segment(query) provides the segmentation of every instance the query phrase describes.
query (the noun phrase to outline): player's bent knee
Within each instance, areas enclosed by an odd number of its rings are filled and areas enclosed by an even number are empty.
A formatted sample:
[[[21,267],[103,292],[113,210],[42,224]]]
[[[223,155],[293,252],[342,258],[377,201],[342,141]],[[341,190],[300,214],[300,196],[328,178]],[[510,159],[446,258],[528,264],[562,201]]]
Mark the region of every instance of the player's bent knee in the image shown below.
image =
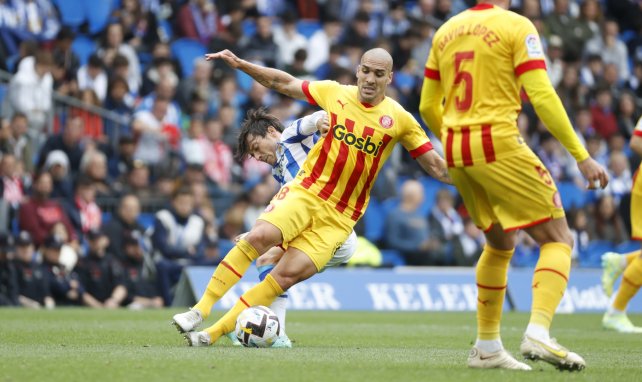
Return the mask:
[[[263,253],[270,248],[278,244],[282,241],[281,232],[275,226],[271,225],[257,225],[245,236],[244,240],[251,244],[259,253]]]
[[[291,287],[301,281],[299,276],[294,274],[284,274],[281,272],[277,273],[273,271],[272,276],[282,289],[283,291],[287,291]]]

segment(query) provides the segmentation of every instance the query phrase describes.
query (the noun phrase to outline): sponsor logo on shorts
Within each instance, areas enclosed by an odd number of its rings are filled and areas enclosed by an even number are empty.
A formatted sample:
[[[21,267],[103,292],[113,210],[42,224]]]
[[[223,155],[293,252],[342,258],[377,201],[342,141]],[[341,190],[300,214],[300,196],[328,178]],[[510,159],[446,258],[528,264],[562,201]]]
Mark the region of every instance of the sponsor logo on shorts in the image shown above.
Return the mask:
[[[391,116],[386,115],[384,115],[380,117],[379,122],[382,128],[388,129],[390,128],[394,125],[394,121]]]
[[[559,192],[556,191],[554,195],[553,196],[553,204],[554,204],[556,208],[562,208],[562,203],[561,198]]]

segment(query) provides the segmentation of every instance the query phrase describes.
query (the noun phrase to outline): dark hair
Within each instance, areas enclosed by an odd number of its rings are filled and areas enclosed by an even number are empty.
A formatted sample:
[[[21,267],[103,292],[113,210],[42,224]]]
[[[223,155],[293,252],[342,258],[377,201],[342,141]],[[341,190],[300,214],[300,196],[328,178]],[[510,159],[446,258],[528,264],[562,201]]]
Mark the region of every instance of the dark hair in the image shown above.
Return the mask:
[[[92,54],[89,58],[87,63],[89,67],[100,68],[101,70],[104,66],[104,64],[101,58],[96,54]]]
[[[129,66],[129,60],[124,56],[120,54],[119,54],[115,56],[113,60],[112,65],[114,68],[121,67]]]
[[[184,185],[179,185],[179,186],[175,188],[172,194],[172,200],[184,195],[193,196],[193,194],[190,188]]]
[[[250,149],[247,143],[247,139],[252,136],[259,137],[265,137],[270,126],[274,127],[278,132],[283,132],[284,128],[281,122],[277,118],[270,114],[268,114],[265,108],[259,108],[257,109],[250,109],[247,113],[246,119],[242,122],[238,139],[238,143],[236,157],[239,161],[243,159],[247,156]]]

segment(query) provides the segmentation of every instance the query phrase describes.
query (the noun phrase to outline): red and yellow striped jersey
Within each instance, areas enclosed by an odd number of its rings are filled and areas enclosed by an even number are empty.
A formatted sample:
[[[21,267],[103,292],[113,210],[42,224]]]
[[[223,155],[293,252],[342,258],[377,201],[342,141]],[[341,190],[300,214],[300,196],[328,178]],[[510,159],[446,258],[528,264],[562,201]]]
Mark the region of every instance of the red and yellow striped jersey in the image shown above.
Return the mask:
[[[444,142],[446,160],[450,166],[463,166],[492,161],[508,156],[526,147],[516,126],[517,117],[521,107],[519,76],[525,72],[535,69],[545,69],[544,54],[536,28],[528,19],[515,13],[484,2],[457,15],[443,25],[435,34],[431,51],[425,69],[425,77],[440,81],[445,97],[441,135]]]
[[[369,201],[369,194],[379,171],[389,156],[397,140],[411,153],[414,159],[433,148],[425,132],[411,114],[395,101],[387,97],[380,103],[374,106],[361,103],[358,98],[358,87],[342,85],[333,81],[304,81],[303,90],[311,104],[316,104],[328,112],[331,126],[327,136],[316,144],[310,152],[295,180],[307,189],[336,206],[337,210],[356,221],[361,217]]]

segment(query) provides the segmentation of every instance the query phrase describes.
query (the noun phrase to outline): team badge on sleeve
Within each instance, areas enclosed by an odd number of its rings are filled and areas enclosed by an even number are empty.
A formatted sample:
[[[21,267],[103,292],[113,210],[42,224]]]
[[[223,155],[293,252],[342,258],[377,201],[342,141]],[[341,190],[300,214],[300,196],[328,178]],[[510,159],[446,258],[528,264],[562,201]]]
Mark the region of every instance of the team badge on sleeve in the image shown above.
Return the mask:
[[[539,37],[535,34],[528,34],[525,41],[528,56],[532,58],[537,57],[541,57],[543,54],[543,50],[540,41]]]
[[[387,129],[391,128],[394,124],[394,120],[390,116],[386,115],[384,115],[380,117],[379,122],[381,126],[382,127]]]

